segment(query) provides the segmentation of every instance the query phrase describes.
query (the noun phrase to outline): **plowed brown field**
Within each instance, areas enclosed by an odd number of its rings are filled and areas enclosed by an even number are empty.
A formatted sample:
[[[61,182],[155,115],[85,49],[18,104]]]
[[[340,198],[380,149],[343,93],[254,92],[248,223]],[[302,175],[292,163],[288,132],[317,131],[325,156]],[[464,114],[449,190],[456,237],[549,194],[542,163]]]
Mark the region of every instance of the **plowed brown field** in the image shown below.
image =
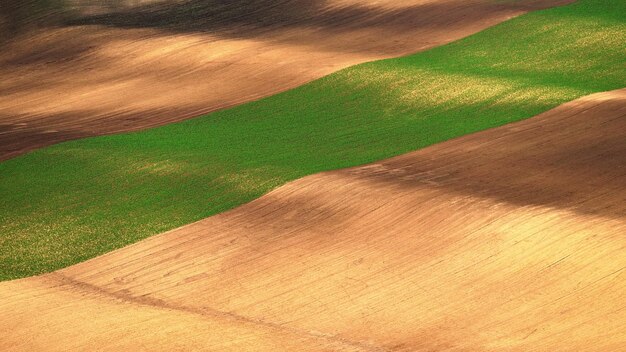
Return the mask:
[[[528,120],[460,138],[374,164],[313,175],[288,184],[248,204],[55,273],[0,284],[0,350],[124,350],[153,349],[344,351],[621,351],[626,345],[626,89],[585,97]]]
[[[412,53],[455,40],[527,11],[568,3],[573,0],[527,0],[515,1],[475,0],[389,0],[377,1],[355,0],[260,0],[206,2],[190,0],[185,7],[151,5],[85,18],[68,27],[45,30],[38,34],[17,38],[2,48],[0,59],[0,161],[40,147],[67,140],[96,135],[136,130],[181,120],[283,91],[357,63]],[[194,7],[204,6],[201,16],[194,16]]]

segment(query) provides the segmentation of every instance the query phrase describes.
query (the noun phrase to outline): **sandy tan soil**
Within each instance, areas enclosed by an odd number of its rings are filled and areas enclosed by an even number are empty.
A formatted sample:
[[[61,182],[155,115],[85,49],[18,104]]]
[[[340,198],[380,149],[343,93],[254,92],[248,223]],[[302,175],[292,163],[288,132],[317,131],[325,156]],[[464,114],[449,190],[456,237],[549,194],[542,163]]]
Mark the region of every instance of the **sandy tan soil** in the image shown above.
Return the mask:
[[[101,15],[78,21],[76,25],[19,38],[0,52],[0,160],[11,158],[36,148],[75,138],[140,129],[180,120],[289,89],[356,63],[411,53],[455,40],[527,11],[572,2],[572,0],[521,0],[516,2],[488,0],[284,0],[206,1],[189,0],[192,5],[205,7],[196,15],[173,5],[163,8],[149,5],[106,16]]]
[[[370,165],[318,174],[292,182],[249,204],[54,273],[0,284],[0,350],[69,350],[170,349],[322,351],[621,351],[626,343],[626,89],[587,96],[529,120],[474,134]]]

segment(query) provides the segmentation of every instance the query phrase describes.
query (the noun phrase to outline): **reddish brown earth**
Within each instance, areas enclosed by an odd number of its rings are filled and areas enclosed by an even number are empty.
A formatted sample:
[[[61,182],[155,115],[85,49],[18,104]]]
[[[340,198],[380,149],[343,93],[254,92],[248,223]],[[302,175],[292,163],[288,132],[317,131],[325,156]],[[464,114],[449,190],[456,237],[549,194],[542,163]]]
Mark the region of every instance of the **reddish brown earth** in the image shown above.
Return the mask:
[[[147,5],[81,19],[72,26],[47,30],[13,39],[0,52],[0,160],[7,159],[37,148],[75,138],[142,129],[181,120],[283,91],[357,63],[416,52],[455,40],[530,10],[569,3],[573,0],[522,0],[518,1],[470,0],[283,0],[206,1],[189,0],[187,5]],[[191,12],[193,5],[201,9]]]
[[[626,346],[626,100],[626,89],[585,97],[528,120],[460,138],[374,164],[313,175],[288,184],[244,206],[149,239],[55,273],[0,284],[0,350],[124,350],[319,351],[623,351]]]

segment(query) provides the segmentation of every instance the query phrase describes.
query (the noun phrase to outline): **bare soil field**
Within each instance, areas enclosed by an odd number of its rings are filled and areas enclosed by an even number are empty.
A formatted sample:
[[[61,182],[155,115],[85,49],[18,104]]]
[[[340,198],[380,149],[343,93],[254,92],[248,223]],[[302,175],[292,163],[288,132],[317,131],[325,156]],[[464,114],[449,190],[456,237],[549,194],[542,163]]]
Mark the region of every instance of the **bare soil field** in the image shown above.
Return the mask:
[[[0,58],[0,160],[4,160],[50,144],[83,137],[137,130],[178,121],[289,89],[354,64],[412,53],[456,40],[528,11],[572,2],[572,0],[525,0],[521,1],[465,0],[435,0],[369,1],[361,0],[249,1],[231,2],[197,1],[154,3],[110,10],[84,9],[85,15],[63,27],[44,30],[15,38],[3,47]]]
[[[160,349],[336,351],[619,351],[626,345],[626,237],[626,89],[584,97],[527,120],[456,139],[370,165],[312,175],[290,183],[246,205],[51,274],[0,283],[0,331],[11,331],[0,339],[1,350],[119,350]]]

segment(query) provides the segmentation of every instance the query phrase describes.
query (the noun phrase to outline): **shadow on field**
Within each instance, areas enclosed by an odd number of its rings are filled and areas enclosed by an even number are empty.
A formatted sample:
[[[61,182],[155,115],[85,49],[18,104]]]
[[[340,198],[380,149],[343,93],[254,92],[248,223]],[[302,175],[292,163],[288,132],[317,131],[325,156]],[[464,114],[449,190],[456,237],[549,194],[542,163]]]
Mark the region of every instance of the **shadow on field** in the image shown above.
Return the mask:
[[[253,37],[265,32],[293,28],[307,28],[331,32],[338,32],[368,28],[387,29],[397,31],[426,27],[432,28],[466,26],[470,23],[480,23],[493,14],[494,7],[503,11],[528,7],[517,4],[503,4],[499,5],[480,3],[439,2],[392,8],[358,5],[338,5],[336,1],[320,0],[247,0],[235,1],[213,0],[190,0],[179,2],[165,1],[136,6],[110,5],[99,11],[104,13],[85,16],[70,22],[71,25],[100,25],[124,28],[156,28],[174,32],[208,32],[233,37]],[[467,15],[467,6],[472,6],[472,16]],[[482,11],[489,7],[490,11]],[[458,10],[465,7],[465,11]],[[440,15],[447,12],[447,16]]]
[[[425,187],[441,189],[448,193],[470,200],[491,199],[503,204],[511,204],[522,207],[545,207],[570,211],[580,214],[600,216],[609,219],[624,219],[626,215],[626,167],[626,118],[626,90],[601,93],[604,98],[595,100],[598,95],[588,97],[550,111],[532,119],[469,135],[398,157],[376,163],[381,171],[376,177],[365,176],[376,185],[391,183],[405,188],[416,189]]]

